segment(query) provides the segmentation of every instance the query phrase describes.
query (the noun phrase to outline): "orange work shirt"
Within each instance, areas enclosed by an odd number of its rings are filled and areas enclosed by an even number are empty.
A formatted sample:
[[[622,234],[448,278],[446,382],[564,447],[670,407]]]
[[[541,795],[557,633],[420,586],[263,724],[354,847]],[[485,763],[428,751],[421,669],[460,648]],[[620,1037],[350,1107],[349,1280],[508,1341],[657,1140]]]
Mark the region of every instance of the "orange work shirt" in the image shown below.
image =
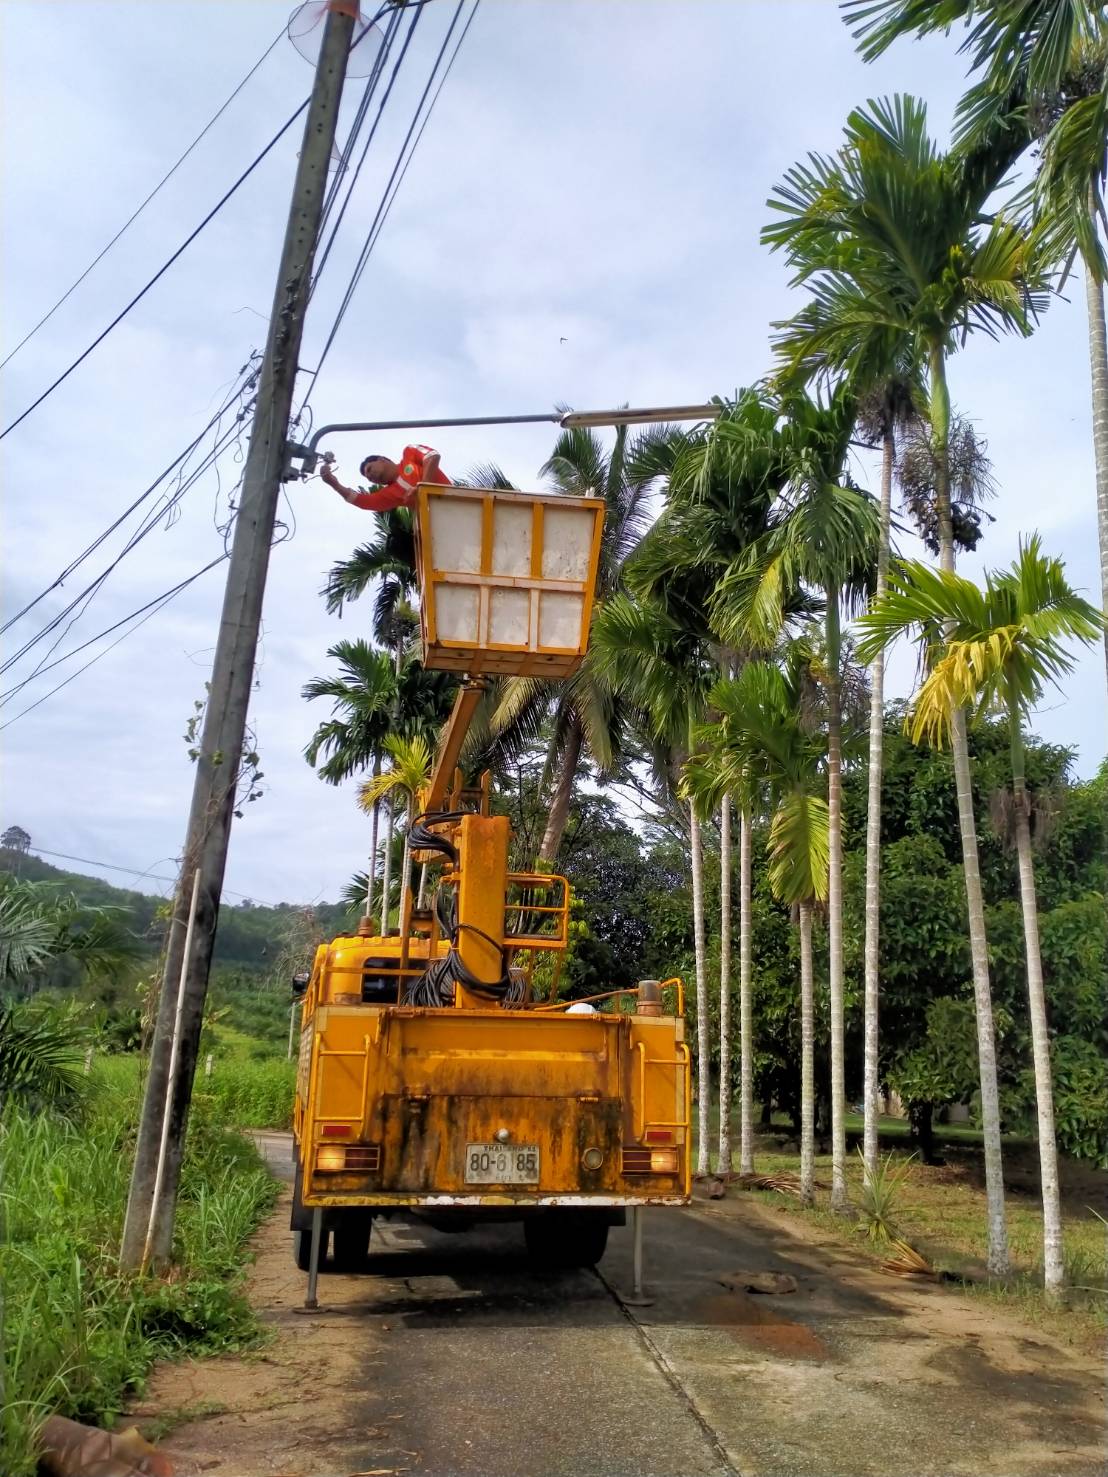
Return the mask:
[[[405,446],[400,464],[400,473],[394,481],[372,492],[359,494],[351,501],[360,508],[377,512],[384,512],[403,506],[410,506],[414,503],[417,489],[421,482],[428,481],[442,485],[450,485],[450,478],[439,468],[428,478],[424,476],[425,458],[434,452],[428,445]]]

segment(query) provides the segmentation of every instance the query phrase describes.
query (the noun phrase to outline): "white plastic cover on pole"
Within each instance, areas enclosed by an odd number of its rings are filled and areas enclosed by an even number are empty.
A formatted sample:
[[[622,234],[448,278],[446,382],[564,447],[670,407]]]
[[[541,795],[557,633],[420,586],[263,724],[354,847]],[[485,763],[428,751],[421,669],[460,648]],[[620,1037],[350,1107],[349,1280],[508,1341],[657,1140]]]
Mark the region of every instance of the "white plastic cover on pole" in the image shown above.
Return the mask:
[[[171,1118],[170,1109],[175,1084],[180,1042],[185,985],[192,944],[199,892],[200,870],[198,866],[194,872],[193,884],[179,981],[161,1136],[147,1235],[142,1258],[143,1268],[148,1264],[163,1184]]]

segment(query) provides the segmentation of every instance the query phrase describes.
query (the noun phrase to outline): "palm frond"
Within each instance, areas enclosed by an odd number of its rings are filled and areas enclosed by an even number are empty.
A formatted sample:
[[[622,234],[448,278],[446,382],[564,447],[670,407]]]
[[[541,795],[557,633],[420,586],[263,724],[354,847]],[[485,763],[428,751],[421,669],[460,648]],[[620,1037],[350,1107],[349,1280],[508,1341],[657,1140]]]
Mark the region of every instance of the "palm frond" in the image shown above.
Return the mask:
[[[61,933],[56,915],[44,899],[14,883],[0,892],[0,983],[8,983],[39,969],[53,957],[60,945]]]
[[[465,480],[459,481],[456,485],[483,489],[517,491],[517,487],[498,464],[493,462],[483,462],[471,467]]]
[[[84,1078],[79,1074],[80,1051],[84,1043],[73,1020],[27,1005],[6,1004],[0,1007],[0,1104],[17,1103],[34,1108],[69,1109],[80,1096]]]

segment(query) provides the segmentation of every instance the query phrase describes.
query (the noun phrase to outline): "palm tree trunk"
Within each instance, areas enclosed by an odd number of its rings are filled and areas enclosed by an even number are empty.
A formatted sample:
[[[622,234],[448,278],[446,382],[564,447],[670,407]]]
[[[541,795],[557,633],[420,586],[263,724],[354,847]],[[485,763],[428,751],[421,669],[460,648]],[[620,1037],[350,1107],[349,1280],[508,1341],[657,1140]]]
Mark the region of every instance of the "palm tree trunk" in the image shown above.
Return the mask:
[[[367,919],[372,917],[376,879],[380,807],[379,802],[375,800],[372,811],[370,864],[368,872],[367,889],[364,910],[364,915]],[[374,778],[378,778],[381,770],[381,760],[379,755],[374,758],[373,773]]]
[[[394,836],[394,801],[391,791],[385,801],[385,838],[383,863],[380,934],[384,937],[388,935],[391,891],[392,847]]]
[[[842,840],[840,651],[838,587],[830,584],[826,592],[827,665],[828,805],[828,923],[831,1068],[830,1076],[832,1161],[831,1208],[836,1211],[845,1211],[848,1204],[846,1187],[844,993],[842,926]]]
[[[403,917],[407,896],[411,883],[411,853],[410,832],[414,817],[414,799],[409,796],[405,811],[402,859],[398,889],[398,923]]]
[[[385,848],[383,864],[381,922],[381,936],[388,936],[391,888],[392,844],[394,837],[394,798],[390,791],[386,804]],[[401,638],[397,636],[393,654],[394,670],[397,686],[392,712],[394,723],[398,717],[399,703],[399,681],[402,668],[403,650]]]
[[[583,733],[580,723],[575,718],[570,725],[562,758],[561,770],[552,798],[538,859],[552,864],[556,857],[568,819],[573,787],[582,747]]]
[[[700,824],[694,808],[690,802],[690,837],[696,988],[698,1064],[698,1140],[697,1175],[707,1175],[710,1171],[710,1056],[711,1034],[706,969],[706,953],[703,884],[703,857]]]
[[[1025,783],[1023,742],[1018,713],[1010,702],[1009,709],[1015,812],[1015,827],[1025,941],[1028,992],[1036,1097],[1044,1239],[1043,1256],[1045,1293],[1052,1302],[1060,1297],[1064,1282],[1064,1262],[1061,1209],[1055,1132],[1050,1049],[1041,956],[1036,892],[1030,829],[1030,805]]]
[[[815,1124],[813,975],[812,958],[812,905],[806,902],[799,905],[801,1002],[801,1099],[800,1186],[802,1203],[808,1205],[814,1204],[814,1134]]]
[[[740,810],[740,863],[739,876],[740,902],[739,906],[740,930],[739,994],[740,998],[740,1172],[747,1175],[754,1173],[753,1142],[753,1045],[751,992],[752,950],[751,902],[752,884],[752,833],[750,807],[744,804]]]
[[[883,752],[883,696],[884,654],[879,651],[869,669],[871,687],[868,762],[868,788],[866,850],[864,972],[863,1160],[872,1177],[878,1170],[878,1131],[880,859]],[[891,424],[885,427],[879,512],[879,537],[875,599],[879,601],[886,592],[890,546],[891,494],[895,449],[895,435]]]
[[[1102,286],[1086,263],[1085,278],[1089,327],[1089,340],[1091,371],[1093,433],[1102,595],[1102,608],[1108,611],[1108,336],[1106,332],[1104,301]],[[1108,666],[1108,629],[1104,636],[1106,662]]]
[[[731,798],[728,793],[722,798],[720,820],[720,886],[721,908],[720,981],[719,1133],[717,1173],[723,1176],[730,1175],[733,1167],[731,1140],[731,964],[732,942],[731,917],[731,889],[732,813]]]
[[[1010,1269],[1005,1208],[994,1026],[983,893],[978,853],[971,770],[964,710],[956,710],[951,717],[951,747],[955,775],[968,914],[976,1019],[987,1208],[987,1268],[993,1275],[1006,1275]],[[936,507],[941,569],[953,572],[955,564],[949,484],[948,447],[950,412],[943,347],[939,344],[930,352],[932,445],[936,464]]]

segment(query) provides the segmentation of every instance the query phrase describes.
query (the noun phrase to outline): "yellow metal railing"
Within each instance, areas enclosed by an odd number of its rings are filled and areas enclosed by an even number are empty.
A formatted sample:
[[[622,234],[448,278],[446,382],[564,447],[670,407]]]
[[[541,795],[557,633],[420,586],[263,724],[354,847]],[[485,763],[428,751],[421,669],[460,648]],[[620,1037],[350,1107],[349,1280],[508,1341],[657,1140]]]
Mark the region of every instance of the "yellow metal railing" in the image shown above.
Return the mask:
[[[687,1132],[691,1124],[691,1054],[687,1045],[678,1042],[677,1049],[678,1055],[674,1058],[648,1058],[646,1044],[640,1040],[634,1044],[639,1067],[638,1080],[638,1098],[635,1104],[635,1138],[642,1143],[647,1127],[682,1129]],[[647,1065],[670,1069],[682,1068],[684,1073],[684,1088],[685,1114],[683,1119],[669,1120],[651,1118],[648,1123],[646,1116],[646,1073]]]
[[[360,1124],[364,1121],[367,1101],[370,1058],[370,1037],[365,1035],[361,1050],[335,1050],[324,1047],[321,1042],[317,1047],[313,1067],[310,1100],[313,1104],[319,1103],[319,1077],[322,1070],[321,1064],[322,1058],[361,1058],[363,1063],[361,1085],[359,1097],[360,1111],[357,1115],[342,1115],[326,1113],[327,1123],[349,1123]],[[316,1132],[317,1125],[313,1120],[312,1129],[313,1143],[318,1143]]]

